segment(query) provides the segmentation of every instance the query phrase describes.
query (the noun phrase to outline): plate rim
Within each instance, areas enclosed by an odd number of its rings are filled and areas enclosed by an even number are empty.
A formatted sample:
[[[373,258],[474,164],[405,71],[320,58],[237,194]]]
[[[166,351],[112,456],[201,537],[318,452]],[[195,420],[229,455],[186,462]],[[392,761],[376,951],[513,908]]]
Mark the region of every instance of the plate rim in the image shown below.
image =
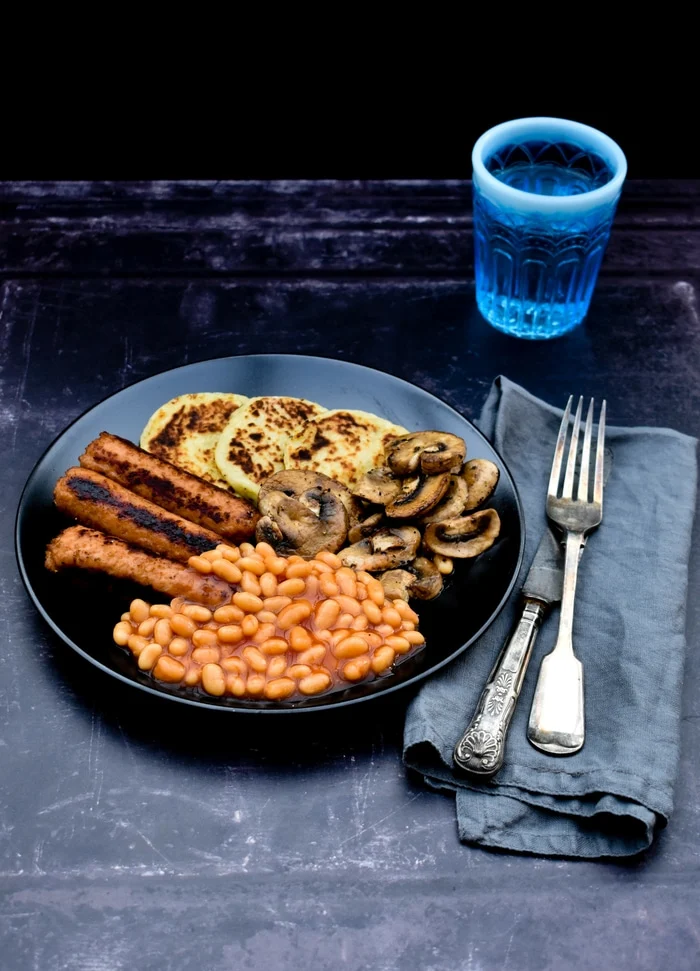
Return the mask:
[[[229,355],[188,362],[133,381],[90,405],[65,426],[44,449],[32,468],[21,491],[15,516],[14,529],[15,556],[23,585],[34,607],[60,640],[99,670],[131,687],[148,693],[162,700],[169,700],[212,711],[252,715],[301,713],[334,711],[373,700],[377,701],[428,679],[454,661],[479,639],[501,614],[516,585],[523,564],[526,536],[524,512],[518,488],[507,464],[496,447],[474,423],[441,398],[417,384],[381,369],[336,358],[316,355],[273,353]],[[163,691],[136,681],[107,666],[86,652],[61,630],[44,608],[33,588],[27,573],[20,545],[20,523],[23,517],[26,496],[45,458],[63,436],[88,414],[119,394],[168,374],[215,362],[281,358],[334,364],[388,377],[412,390],[417,390],[447,408],[474,430],[496,454],[508,478],[515,500],[520,528],[520,541],[515,569],[504,593],[490,617],[457,651],[437,664],[381,691],[311,706],[260,708],[227,706]]]

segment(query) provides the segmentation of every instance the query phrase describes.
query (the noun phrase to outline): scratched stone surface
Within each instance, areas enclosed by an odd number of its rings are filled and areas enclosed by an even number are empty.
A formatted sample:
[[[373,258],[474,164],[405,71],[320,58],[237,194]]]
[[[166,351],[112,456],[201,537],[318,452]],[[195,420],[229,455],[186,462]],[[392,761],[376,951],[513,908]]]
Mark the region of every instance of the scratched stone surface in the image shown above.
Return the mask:
[[[516,342],[489,329],[476,312],[471,275],[469,197],[466,183],[84,185],[21,184],[0,186],[0,451],[2,462],[0,514],[0,967],[12,971],[340,969],[382,971],[513,971],[697,969],[700,965],[700,605],[700,551],[695,537],[691,573],[681,759],[674,816],[649,852],[626,863],[556,860],[485,851],[458,842],[452,800],[423,789],[401,767],[400,744],[406,697],[356,708],[351,715],[279,727],[201,713],[146,697],[91,668],[49,632],[29,602],[15,567],[12,528],[20,490],[41,452],[72,419],[103,396],[165,368],[225,354],[276,351],[320,354],[380,367],[436,393],[468,417],[476,417],[494,375],[504,373],[556,404],[572,391],[606,397],[615,423],[664,424],[700,436],[700,183],[630,185],[586,326],[554,344]]]

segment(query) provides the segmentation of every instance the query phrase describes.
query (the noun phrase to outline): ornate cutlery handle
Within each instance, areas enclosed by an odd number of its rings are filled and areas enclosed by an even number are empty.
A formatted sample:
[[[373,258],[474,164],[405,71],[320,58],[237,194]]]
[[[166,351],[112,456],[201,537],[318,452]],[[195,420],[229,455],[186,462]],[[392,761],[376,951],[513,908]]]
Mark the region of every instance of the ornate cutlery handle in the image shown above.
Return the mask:
[[[486,777],[495,774],[503,764],[506,735],[520,691],[534,642],[545,614],[545,607],[540,601],[527,599],[521,617],[505,645],[490,676],[469,726],[454,750],[454,762],[460,768],[472,774]]]

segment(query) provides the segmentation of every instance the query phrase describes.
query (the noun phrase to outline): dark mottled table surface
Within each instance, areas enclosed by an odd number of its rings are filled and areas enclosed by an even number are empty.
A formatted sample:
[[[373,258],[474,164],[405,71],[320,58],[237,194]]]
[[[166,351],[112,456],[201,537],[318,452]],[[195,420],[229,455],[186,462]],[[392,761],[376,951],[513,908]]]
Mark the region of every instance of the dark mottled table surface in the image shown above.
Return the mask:
[[[662,424],[700,435],[700,182],[631,183],[626,189],[589,316],[583,328],[556,343],[516,342],[488,328],[476,312],[472,279],[469,183],[453,182],[0,184],[0,453],[2,460],[0,579],[0,965],[8,971],[73,971],[343,968],[377,971],[528,971],[538,969],[697,969],[700,965],[700,610],[697,598],[700,546],[696,537],[691,569],[681,766],[672,821],[645,856],[623,863],[553,860],[491,852],[459,844],[452,801],[417,786],[401,767],[400,746],[405,696],[387,705],[361,705],[353,719],[275,731],[154,701],[94,670],[53,636],[34,611],[17,574],[11,529],[20,491],[37,458],[63,427],[95,401],[141,378],[175,365],[229,354],[273,351],[319,354],[380,367],[436,393],[468,417],[476,417],[493,376],[503,373],[557,404],[572,391],[607,396],[611,421]]]

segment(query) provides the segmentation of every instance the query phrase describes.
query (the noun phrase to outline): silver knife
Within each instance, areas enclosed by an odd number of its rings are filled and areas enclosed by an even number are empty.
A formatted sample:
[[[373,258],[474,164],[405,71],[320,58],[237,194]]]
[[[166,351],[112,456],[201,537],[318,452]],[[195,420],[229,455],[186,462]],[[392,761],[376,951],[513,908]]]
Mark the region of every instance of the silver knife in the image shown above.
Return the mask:
[[[493,776],[501,767],[504,760],[505,740],[537,634],[551,604],[562,600],[563,554],[561,546],[551,529],[546,528],[522,589],[523,604],[521,614],[502,650],[489,678],[468,728],[456,746],[453,758],[456,766],[472,774],[484,777]]]

